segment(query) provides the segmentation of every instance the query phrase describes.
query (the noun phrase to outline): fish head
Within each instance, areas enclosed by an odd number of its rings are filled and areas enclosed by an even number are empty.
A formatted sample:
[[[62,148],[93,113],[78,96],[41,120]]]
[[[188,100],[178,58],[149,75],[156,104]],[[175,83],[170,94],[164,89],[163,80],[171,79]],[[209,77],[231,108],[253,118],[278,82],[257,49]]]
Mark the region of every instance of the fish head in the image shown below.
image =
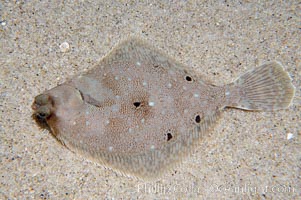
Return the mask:
[[[82,96],[80,92],[76,88],[63,84],[65,85],[60,85],[37,96],[36,96],[32,105],[33,112],[33,117],[38,123],[41,127],[45,128],[45,126],[55,127],[54,124],[60,119],[69,119],[76,114],[76,112],[83,103]]]

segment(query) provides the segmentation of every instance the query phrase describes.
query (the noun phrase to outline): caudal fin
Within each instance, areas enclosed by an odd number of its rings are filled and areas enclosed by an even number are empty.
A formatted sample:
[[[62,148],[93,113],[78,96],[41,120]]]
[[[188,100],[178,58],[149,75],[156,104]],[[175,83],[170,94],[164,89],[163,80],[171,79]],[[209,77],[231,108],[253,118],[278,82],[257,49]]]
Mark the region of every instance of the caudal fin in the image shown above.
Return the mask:
[[[291,79],[288,74],[283,68],[281,64],[276,62],[271,62],[263,65],[248,72],[244,74],[235,81],[232,86],[233,86],[239,90],[238,101],[234,102],[233,107],[249,110],[260,110],[269,111],[283,109],[287,108],[291,103],[295,93],[295,89],[291,82]]]

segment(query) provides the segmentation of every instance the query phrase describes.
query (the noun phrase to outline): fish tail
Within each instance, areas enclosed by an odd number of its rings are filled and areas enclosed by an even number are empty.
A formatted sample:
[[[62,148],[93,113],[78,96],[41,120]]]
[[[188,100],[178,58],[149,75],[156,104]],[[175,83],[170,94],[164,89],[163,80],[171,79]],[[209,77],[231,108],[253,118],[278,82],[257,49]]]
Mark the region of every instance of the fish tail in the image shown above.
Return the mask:
[[[249,110],[269,111],[283,109],[287,108],[291,103],[295,93],[295,87],[291,84],[291,79],[286,71],[284,71],[283,67],[280,63],[276,62],[271,62],[262,65],[240,76],[237,80],[230,84],[226,88],[226,97],[228,96],[228,103],[229,107],[234,107]]]

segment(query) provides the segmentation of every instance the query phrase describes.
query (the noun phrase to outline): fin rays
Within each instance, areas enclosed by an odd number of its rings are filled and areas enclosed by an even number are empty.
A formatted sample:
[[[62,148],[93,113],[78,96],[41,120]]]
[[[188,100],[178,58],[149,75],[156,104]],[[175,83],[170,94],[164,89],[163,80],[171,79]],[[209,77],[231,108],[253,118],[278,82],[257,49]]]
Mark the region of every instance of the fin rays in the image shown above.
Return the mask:
[[[290,104],[293,98],[295,91],[295,87],[291,84],[291,80],[287,72],[285,72],[281,64],[276,62],[272,62],[263,65],[248,72],[243,75],[234,82],[234,85],[239,88],[241,96],[237,97],[237,99],[240,99],[238,103],[234,102],[233,107],[236,107],[248,110],[267,110],[265,111],[287,108]]]

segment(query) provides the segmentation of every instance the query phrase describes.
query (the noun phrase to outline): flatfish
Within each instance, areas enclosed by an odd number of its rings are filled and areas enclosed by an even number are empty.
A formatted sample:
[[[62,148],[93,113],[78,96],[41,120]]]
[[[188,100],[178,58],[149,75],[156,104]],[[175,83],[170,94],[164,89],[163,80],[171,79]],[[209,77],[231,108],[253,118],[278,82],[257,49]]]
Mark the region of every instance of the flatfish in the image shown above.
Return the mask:
[[[32,107],[34,111],[34,118],[48,126],[55,137],[64,145],[74,152],[79,153],[107,167],[126,175],[147,179],[159,178],[163,173],[171,169],[194,150],[217,121],[222,111],[227,107],[233,107],[245,110],[272,111],[288,108],[294,96],[295,89],[288,74],[279,62],[269,62],[251,70],[242,75],[233,82],[223,86],[216,86],[203,79],[198,73],[179,63],[153,47],[137,39],[130,39],[119,44],[94,67],[90,71],[74,77],[62,84],[35,97]]]

